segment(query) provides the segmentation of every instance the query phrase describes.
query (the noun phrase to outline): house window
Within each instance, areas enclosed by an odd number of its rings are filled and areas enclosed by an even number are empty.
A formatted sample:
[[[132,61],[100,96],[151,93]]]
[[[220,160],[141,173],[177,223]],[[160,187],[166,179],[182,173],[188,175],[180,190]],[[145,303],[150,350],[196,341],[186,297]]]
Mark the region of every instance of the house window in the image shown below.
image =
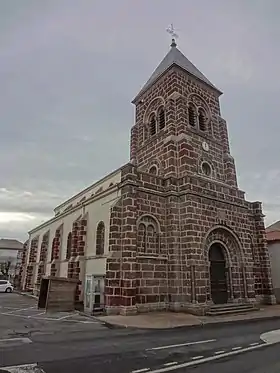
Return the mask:
[[[200,108],[198,112],[198,116],[199,128],[201,131],[206,131],[206,118],[204,110]]]
[[[96,255],[99,256],[104,255],[105,237],[105,225],[103,221],[102,221],[98,223],[98,224],[96,232]]]
[[[161,107],[158,112],[158,116],[159,130],[161,130],[165,128],[165,113],[164,108]]]
[[[67,244],[66,259],[69,260],[71,256],[72,240],[72,232],[69,232],[67,239]]]

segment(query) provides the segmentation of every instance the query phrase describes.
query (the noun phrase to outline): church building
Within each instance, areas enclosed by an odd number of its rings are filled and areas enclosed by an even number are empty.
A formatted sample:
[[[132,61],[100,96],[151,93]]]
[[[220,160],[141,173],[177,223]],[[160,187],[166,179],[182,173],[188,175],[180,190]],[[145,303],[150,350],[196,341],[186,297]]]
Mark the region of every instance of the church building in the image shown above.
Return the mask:
[[[221,115],[219,98],[222,93],[181,53],[173,38],[170,50],[134,99],[135,111],[135,122],[131,130],[130,162],[57,207],[53,218],[29,232],[29,239],[25,246],[21,271],[21,285],[23,289],[37,292],[43,274],[79,279],[76,297],[83,305],[87,312],[102,307],[108,314],[119,313],[124,315],[155,310],[186,311],[203,315],[212,305],[275,303],[261,202],[249,202],[245,200],[245,193],[238,188],[235,164],[230,152],[226,120]]]

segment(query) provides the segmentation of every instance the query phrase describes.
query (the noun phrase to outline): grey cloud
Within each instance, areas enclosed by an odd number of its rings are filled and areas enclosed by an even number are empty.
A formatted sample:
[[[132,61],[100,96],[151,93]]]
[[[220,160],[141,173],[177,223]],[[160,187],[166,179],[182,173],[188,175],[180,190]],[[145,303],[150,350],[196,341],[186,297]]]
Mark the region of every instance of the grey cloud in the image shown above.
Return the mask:
[[[0,190],[0,210],[3,212],[16,212],[42,214],[47,215],[51,215],[53,208],[61,202],[61,196],[57,195],[47,192],[43,192],[37,191],[33,193],[29,191],[9,190],[2,188]]]

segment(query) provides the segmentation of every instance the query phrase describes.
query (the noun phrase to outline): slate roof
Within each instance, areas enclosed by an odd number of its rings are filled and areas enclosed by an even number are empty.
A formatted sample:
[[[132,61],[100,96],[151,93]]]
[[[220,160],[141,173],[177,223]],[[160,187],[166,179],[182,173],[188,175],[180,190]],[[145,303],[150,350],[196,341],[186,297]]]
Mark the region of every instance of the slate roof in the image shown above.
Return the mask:
[[[272,224],[266,228],[266,232],[275,231],[280,231],[280,220]]]
[[[15,239],[0,239],[0,249],[9,249],[18,250],[23,249],[23,243]]]
[[[280,241],[280,220],[272,224],[266,228],[266,237],[268,242],[276,241]]]
[[[201,81],[205,83],[217,91],[221,94],[222,92],[213,85],[192,63],[177,47],[177,46],[174,40],[171,45],[171,48],[167,54],[155,70],[149,79],[137,95],[133,101],[134,102],[140,96],[149,88],[150,88],[161,75],[174,65],[178,66],[195,77]]]

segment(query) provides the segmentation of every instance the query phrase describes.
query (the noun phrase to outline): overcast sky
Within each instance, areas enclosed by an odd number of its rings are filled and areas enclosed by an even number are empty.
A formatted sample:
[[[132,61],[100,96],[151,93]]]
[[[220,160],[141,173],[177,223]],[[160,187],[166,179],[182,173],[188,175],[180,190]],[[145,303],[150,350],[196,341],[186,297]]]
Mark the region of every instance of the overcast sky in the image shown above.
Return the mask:
[[[172,0],[47,0],[0,0],[0,237],[27,238],[27,231],[52,216],[52,210],[59,203],[126,162],[129,155],[129,133],[134,120],[134,109],[131,101],[169,49],[170,38],[165,30],[172,21],[179,34],[178,47],[224,94],[221,99],[223,117],[228,121],[232,153],[236,161],[240,188],[246,191],[248,200],[263,200],[267,224],[280,218],[280,171],[279,167],[280,107],[280,0],[274,0]]]

